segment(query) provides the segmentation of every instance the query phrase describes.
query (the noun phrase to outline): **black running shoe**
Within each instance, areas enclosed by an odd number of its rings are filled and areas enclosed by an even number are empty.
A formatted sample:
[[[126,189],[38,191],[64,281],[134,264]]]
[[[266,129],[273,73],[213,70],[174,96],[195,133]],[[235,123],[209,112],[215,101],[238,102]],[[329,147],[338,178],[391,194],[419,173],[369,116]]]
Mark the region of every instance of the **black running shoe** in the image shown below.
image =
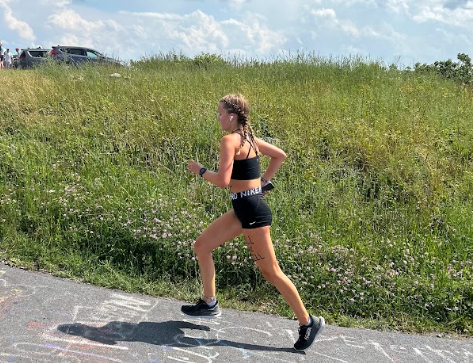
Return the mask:
[[[220,316],[221,312],[219,307],[218,300],[214,307],[209,307],[207,303],[203,299],[199,299],[195,305],[185,305],[181,307],[181,312],[186,315],[191,317],[214,318]]]
[[[294,345],[295,350],[304,350],[310,347],[313,343],[316,338],[323,330],[325,325],[325,321],[323,317],[313,317],[311,314],[310,317],[312,323],[308,326],[299,326],[299,338]]]

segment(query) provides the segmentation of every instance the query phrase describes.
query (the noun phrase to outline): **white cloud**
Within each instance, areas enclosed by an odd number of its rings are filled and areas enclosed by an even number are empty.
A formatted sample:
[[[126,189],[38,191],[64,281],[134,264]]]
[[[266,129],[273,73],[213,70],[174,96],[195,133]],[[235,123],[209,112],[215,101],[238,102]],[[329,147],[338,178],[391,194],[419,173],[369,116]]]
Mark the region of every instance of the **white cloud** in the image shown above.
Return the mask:
[[[299,44],[309,49],[316,49],[319,54],[328,56],[341,55],[350,56],[359,55],[379,59],[385,54],[389,53],[397,56],[401,54],[413,54],[421,48],[409,48],[409,38],[406,33],[405,23],[400,23],[400,28],[390,23],[390,19],[396,20],[409,18],[406,14],[409,10],[408,3],[397,0],[392,0],[391,5],[399,5],[398,9],[404,9],[398,15],[383,2],[378,4],[372,1],[351,1],[352,6],[346,6],[340,0],[340,7],[333,4],[339,0],[332,0],[332,9],[322,8],[315,3],[311,6],[305,6],[305,14],[302,19],[304,23],[304,34],[298,34]],[[362,17],[368,10],[369,16]]]
[[[249,2],[249,0],[218,0],[222,3],[226,3],[229,4],[230,8],[231,8],[238,11],[239,10],[241,10],[245,4]]]
[[[324,19],[328,21],[325,23],[318,23],[314,24],[317,28],[322,29],[326,27],[326,26],[330,26],[332,31],[337,29],[344,33],[349,35],[355,38],[366,37],[377,38],[381,38],[382,36],[379,32],[373,29],[373,27],[365,25],[360,27],[358,27],[355,23],[348,19],[342,19],[338,17],[334,9],[329,9],[323,8],[321,9],[313,9],[309,12],[313,17]],[[344,46],[345,49],[350,47]],[[355,49],[353,46],[351,49]]]
[[[286,41],[286,37],[279,31],[274,31],[267,26],[263,17],[248,13],[243,16],[244,20],[228,19],[220,21],[211,16],[200,11],[195,11],[186,15],[151,13],[122,13],[134,19],[131,23],[140,24],[146,19],[146,25],[148,36],[155,40],[157,44],[173,44],[172,49],[181,49],[184,53],[193,55],[198,53],[207,52],[219,54],[234,51],[245,54],[250,54],[255,51],[264,55],[273,52],[277,52],[279,47]]]
[[[184,49],[189,50],[201,49],[206,52],[217,52],[221,49],[228,48],[229,40],[222,28],[220,23],[216,22],[214,18],[199,11],[197,11],[184,18],[181,24],[173,29],[170,33],[171,38],[180,41]]]
[[[311,14],[316,17],[327,18],[331,19],[335,21],[337,20],[336,12],[332,9],[329,9],[323,8],[321,9],[313,10],[312,9]]]
[[[370,7],[376,7],[378,6],[377,2],[379,1],[377,0],[327,0],[330,2],[334,4],[340,4],[346,7],[350,7],[354,5],[360,5]]]
[[[440,35],[439,39],[441,39],[440,43],[444,44],[453,45],[457,43],[459,39],[460,40],[462,45],[465,49],[472,49],[473,47],[473,40],[469,35],[464,33],[460,33],[457,31],[454,32],[448,31],[442,28],[437,28],[435,31]],[[459,50],[458,52],[465,52],[463,51]]]
[[[345,53],[353,55],[353,54],[360,55],[365,57],[369,56],[369,53],[364,49],[348,44],[349,45],[346,44],[342,45],[342,49],[343,49]]]
[[[49,16],[46,25],[54,32],[54,38],[49,40],[47,44],[77,45],[91,47],[112,56],[125,58],[127,54],[117,54],[116,44],[120,44],[120,37],[125,36],[124,27],[118,21],[111,19],[92,21],[84,19],[79,13],[67,8],[62,8]],[[131,25],[128,30],[131,34],[131,30],[136,28]],[[143,30],[142,36],[147,33]]]
[[[4,10],[2,26],[11,30],[17,33],[20,37],[29,41],[34,41],[35,37],[34,33],[31,27],[25,22],[17,19],[13,14],[13,12],[9,5],[9,0],[0,0],[0,7]]]
[[[72,4],[72,0],[40,0],[39,3],[39,4],[47,7],[51,6],[58,7],[64,7],[64,6]]]
[[[351,22],[347,22],[347,23],[341,25],[341,29],[345,32],[350,34],[355,37],[359,37],[361,33],[359,29],[353,24]]]
[[[389,9],[395,13],[399,14],[402,13],[409,14],[410,7],[409,6],[409,0],[387,0],[386,5]]]
[[[420,11],[415,15],[413,16],[413,20],[420,23],[432,21],[455,26],[470,27],[472,26],[473,16],[473,1],[468,1],[464,7],[456,7],[452,8],[444,7],[445,4],[433,6],[427,4],[421,7]]]
[[[65,9],[54,14],[49,17],[47,24],[52,27],[56,28],[56,27],[66,31],[82,32],[89,33],[94,33],[104,28],[104,23],[101,21],[92,22],[94,21],[88,21],[84,19],[77,13],[69,9]]]
[[[148,18],[156,20],[165,21],[181,21],[185,19],[185,16],[177,14],[166,13],[144,12],[135,12],[121,11],[118,13],[127,16],[132,16],[142,18]]]
[[[246,34],[247,38],[250,42],[250,48],[247,47],[247,51],[254,47],[259,54],[268,54],[277,50],[288,40],[281,31],[272,30],[260,21],[263,19],[255,14],[246,13],[245,22],[239,22],[238,26],[243,34]],[[245,38],[241,39],[238,39],[238,34],[234,34],[236,35],[232,40],[239,43],[245,42]]]

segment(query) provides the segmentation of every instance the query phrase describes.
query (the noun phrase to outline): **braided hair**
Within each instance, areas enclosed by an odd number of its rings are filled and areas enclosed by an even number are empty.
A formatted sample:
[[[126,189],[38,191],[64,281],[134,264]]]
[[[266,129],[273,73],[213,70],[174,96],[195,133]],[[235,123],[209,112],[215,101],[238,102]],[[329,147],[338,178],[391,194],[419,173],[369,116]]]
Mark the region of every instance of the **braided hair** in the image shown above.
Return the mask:
[[[223,105],[226,110],[230,113],[234,113],[237,117],[237,121],[243,127],[243,131],[241,135],[241,140],[240,149],[242,148],[247,140],[253,145],[257,154],[259,153],[252,128],[249,121],[249,104],[243,95],[239,94],[230,94],[223,97],[220,101]]]

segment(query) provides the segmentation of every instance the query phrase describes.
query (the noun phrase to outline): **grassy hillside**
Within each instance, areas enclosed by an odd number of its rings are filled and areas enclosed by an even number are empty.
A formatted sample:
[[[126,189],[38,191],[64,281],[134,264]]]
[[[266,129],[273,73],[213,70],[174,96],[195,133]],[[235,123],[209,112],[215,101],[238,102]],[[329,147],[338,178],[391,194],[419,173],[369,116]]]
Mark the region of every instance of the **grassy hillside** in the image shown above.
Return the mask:
[[[0,102],[0,254],[14,263],[105,286],[191,300],[199,294],[198,267],[192,253],[192,243],[207,224],[230,207],[229,193],[187,173],[187,159],[197,159],[212,169],[218,165],[218,147],[221,134],[216,118],[217,101],[225,94],[239,91],[248,97],[252,106],[251,120],[257,134],[284,149],[289,156],[274,181],[276,188],[267,198],[274,214],[273,238],[281,266],[297,285],[310,311],[327,315],[329,323],[420,331],[443,331],[473,336],[473,90],[433,76],[387,69],[380,64],[354,59],[331,60],[303,57],[264,63],[205,57],[192,60],[169,56],[158,56],[119,70],[121,77],[111,76],[117,69],[48,67],[31,71],[3,71],[0,76],[4,89]],[[255,269],[242,238],[236,240],[215,252],[218,291],[223,305],[292,316],[283,301]]]

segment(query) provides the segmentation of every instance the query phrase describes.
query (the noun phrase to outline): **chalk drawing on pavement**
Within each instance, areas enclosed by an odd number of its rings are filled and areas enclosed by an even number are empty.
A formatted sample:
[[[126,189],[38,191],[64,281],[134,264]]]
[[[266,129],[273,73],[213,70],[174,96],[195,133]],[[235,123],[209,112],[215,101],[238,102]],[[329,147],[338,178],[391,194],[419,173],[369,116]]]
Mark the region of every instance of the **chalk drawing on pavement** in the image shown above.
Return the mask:
[[[379,339],[347,335],[347,329],[328,326],[324,333],[306,355],[295,353],[291,346],[296,337],[296,321],[292,330],[266,322],[252,324],[251,320],[246,324],[243,319],[237,323],[222,318],[211,321],[176,319],[174,311],[157,310],[158,300],[149,297],[110,292],[96,304],[81,298],[66,307],[65,311],[44,319],[41,314],[52,314],[50,307],[65,298],[74,298],[74,294],[49,296],[47,286],[10,283],[9,274],[0,269],[0,320],[12,314],[21,314],[21,303],[29,299],[38,302],[37,311],[23,321],[21,326],[4,333],[0,321],[0,363],[79,363],[83,362],[142,363],[182,362],[207,363],[221,362],[232,358],[236,361],[281,362],[307,362],[311,361],[351,363],[354,356],[381,363],[473,363],[473,346],[466,344],[458,344],[452,349],[445,345],[427,344],[405,339],[391,339],[386,335]]]

